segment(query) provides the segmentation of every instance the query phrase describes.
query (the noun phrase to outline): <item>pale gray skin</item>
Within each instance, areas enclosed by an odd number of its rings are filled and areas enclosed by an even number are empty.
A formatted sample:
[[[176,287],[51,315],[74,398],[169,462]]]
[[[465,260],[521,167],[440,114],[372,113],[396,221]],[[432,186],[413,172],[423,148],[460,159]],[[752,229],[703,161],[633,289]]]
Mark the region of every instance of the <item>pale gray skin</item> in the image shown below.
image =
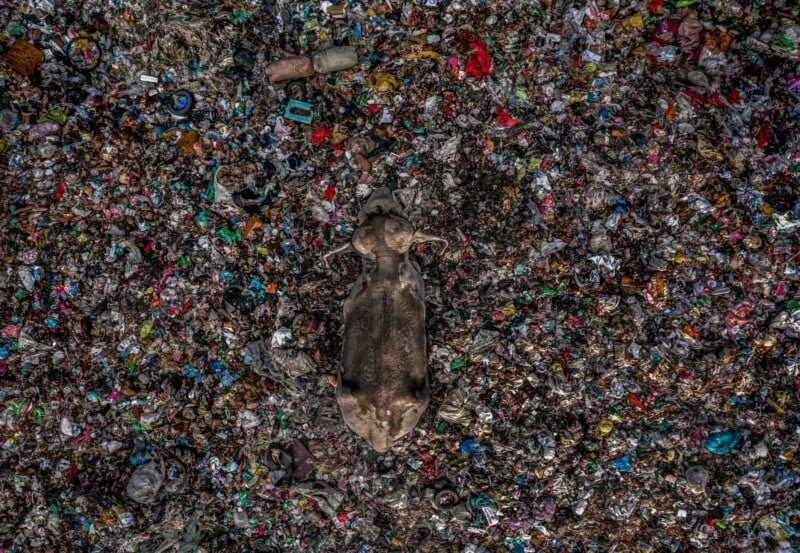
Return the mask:
[[[383,186],[375,190],[359,213],[358,226],[348,244],[326,255],[325,260],[336,254],[351,251],[361,255],[363,269],[344,305],[344,329],[342,363],[337,379],[336,396],[347,426],[364,439],[378,452],[387,452],[393,442],[413,430],[429,402],[430,392],[427,362],[425,322],[424,284],[417,264],[409,259],[409,250],[415,242],[438,241],[448,244],[444,239],[416,232],[389,189]]]

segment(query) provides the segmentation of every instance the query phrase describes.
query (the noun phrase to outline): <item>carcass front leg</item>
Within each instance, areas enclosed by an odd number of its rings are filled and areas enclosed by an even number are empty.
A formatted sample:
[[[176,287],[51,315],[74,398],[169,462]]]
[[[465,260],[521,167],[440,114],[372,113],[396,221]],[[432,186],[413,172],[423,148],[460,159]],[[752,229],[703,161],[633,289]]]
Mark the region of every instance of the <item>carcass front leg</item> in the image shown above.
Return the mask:
[[[355,252],[351,242],[350,242],[334,250],[329,252],[323,256],[324,264],[325,262],[326,267],[330,268],[330,259],[335,256],[339,254],[346,253]]]
[[[425,233],[417,231],[415,231],[412,239],[412,243],[439,242],[444,244],[439,254],[443,254],[447,250],[449,245],[447,240],[443,238]]]

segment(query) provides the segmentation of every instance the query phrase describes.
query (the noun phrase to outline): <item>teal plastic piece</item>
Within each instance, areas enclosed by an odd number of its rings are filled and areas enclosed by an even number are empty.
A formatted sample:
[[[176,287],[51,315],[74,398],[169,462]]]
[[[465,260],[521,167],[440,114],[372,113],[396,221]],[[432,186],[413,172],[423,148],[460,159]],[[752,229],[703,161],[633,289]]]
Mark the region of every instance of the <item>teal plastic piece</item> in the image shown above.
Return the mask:
[[[313,115],[312,111],[313,105],[307,102],[291,99],[288,103],[284,115],[284,117],[298,122],[311,125]]]

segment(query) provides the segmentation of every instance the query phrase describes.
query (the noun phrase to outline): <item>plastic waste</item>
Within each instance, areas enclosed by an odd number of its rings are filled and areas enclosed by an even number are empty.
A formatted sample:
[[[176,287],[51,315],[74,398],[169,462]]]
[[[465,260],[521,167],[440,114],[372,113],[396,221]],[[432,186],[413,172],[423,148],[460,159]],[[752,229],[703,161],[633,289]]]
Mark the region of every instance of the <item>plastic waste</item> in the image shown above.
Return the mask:
[[[705,441],[705,446],[708,451],[721,455],[728,454],[738,444],[741,439],[741,434],[735,430],[726,430],[710,434]]]
[[[130,477],[126,489],[129,496],[135,501],[139,503],[153,503],[157,498],[160,490],[164,481],[164,475],[158,463],[153,460],[139,466]]]
[[[358,58],[356,48],[351,46],[341,46],[319,51],[312,56],[313,68],[317,73],[324,74],[331,73],[352,68],[358,63]]]

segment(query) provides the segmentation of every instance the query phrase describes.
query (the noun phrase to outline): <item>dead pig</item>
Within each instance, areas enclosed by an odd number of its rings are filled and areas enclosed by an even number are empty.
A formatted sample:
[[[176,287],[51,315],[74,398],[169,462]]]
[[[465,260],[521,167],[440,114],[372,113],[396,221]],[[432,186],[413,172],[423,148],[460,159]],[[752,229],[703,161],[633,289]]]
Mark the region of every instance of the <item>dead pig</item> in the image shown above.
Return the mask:
[[[337,253],[356,252],[362,257],[362,271],[344,305],[344,329],[342,363],[337,379],[336,395],[346,424],[380,453],[388,450],[392,443],[412,430],[417,424],[429,401],[429,381],[427,369],[424,288],[418,265],[409,258],[409,250],[414,243],[432,241],[447,242],[443,239],[417,232],[388,188],[382,187],[373,192],[359,213],[358,226],[348,244],[326,255],[325,261]]]

